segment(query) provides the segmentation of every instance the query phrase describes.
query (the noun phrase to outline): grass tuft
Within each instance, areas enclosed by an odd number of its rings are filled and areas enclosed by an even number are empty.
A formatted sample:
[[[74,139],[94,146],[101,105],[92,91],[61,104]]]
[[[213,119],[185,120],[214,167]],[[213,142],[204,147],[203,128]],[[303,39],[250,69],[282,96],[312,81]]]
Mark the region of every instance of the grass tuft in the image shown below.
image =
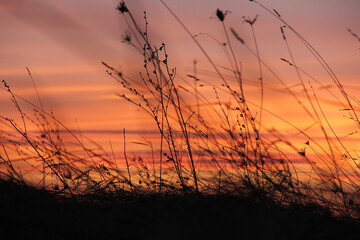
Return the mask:
[[[37,94],[39,106],[15,94],[4,79],[2,89],[8,93],[21,119],[20,123],[7,116],[0,115],[1,130],[0,169],[1,189],[12,191],[18,187],[31,186],[45,191],[51,204],[57,205],[59,201],[72,203],[64,207],[74,211],[73,203],[82,214],[89,208],[99,217],[109,218],[117,227],[122,224],[144,224],[146,233],[159,234],[158,225],[175,222],[175,215],[180,216],[182,229],[191,228],[201,235],[199,230],[193,229],[193,225],[200,224],[199,229],[212,226],[208,233],[221,237],[231,233],[238,225],[251,227],[243,229],[245,236],[265,237],[258,230],[259,225],[274,222],[266,226],[266,233],[292,238],[303,236],[322,238],[331,234],[341,234],[341,227],[347,228],[347,219],[358,219],[360,212],[359,203],[360,173],[353,150],[349,150],[330,122],[315,86],[325,86],[298,66],[287,36],[291,34],[299,39],[322,69],[326,71],[337,92],[328,91],[342,108],[357,129],[360,125],[358,118],[358,102],[345,91],[341,82],[318,52],[274,10],[270,10],[256,1],[252,1],[280,22],[282,40],[290,57],[279,59],[296,73],[302,93],[297,92],[285,83],[266,63],[261,56],[255,30],[258,15],[253,18],[242,18],[251,29],[255,50],[242,39],[234,29],[227,26],[226,17],[229,11],[216,10],[219,27],[223,32],[225,43],[207,34],[193,34],[165,3],[161,2],[200,49],[212,68],[211,74],[217,79],[211,82],[198,72],[194,60],[194,72],[183,77],[171,66],[166,44],[151,41],[146,12],[144,12],[145,28],[141,26],[123,0],[116,8],[122,16],[128,28],[122,42],[133,48],[142,58],[139,68],[139,75],[134,79],[113,67],[108,63],[102,62],[109,77],[117,82],[121,92],[117,96],[140,110],[152,120],[157,134],[155,140],[144,137],[144,141],[134,143],[149,150],[146,156],[127,153],[126,129],[123,129],[123,158],[125,165],[118,164],[110,141],[112,153],[105,152],[98,144],[86,146],[80,137],[57,120],[53,112],[44,108],[31,73],[27,67],[28,73]],[[303,129],[266,108],[266,101],[264,97],[266,74],[270,74],[283,86],[283,90],[297,103],[296,108],[312,120],[313,124],[307,129]],[[260,94],[260,98],[256,100],[248,96],[244,73],[237,51],[237,44],[257,59],[258,77],[252,81]],[[221,66],[216,64],[199,40],[200,36],[208,37],[217,42],[225,57]],[[266,125],[266,117],[274,117],[296,132],[291,140],[285,137],[285,133]],[[130,213],[117,219],[109,209],[113,209],[117,213],[130,210],[140,214],[145,220],[130,217]],[[314,218],[331,226],[340,226],[322,235]],[[23,112],[21,103],[33,107],[32,113]],[[316,129],[321,135],[321,140],[313,136],[308,130]],[[64,221],[70,216],[67,211],[59,226],[68,226]],[[162,239],[173,230],[170,225],[170,230],[161,231]],[[108,234],[114,236],[114,230],[103,226]],[[299,136],[304,140],[302,146],[294,141]],[[220,230],[227,227],[231,230],[227,233]],[[71,142],[63,140],[68,136],[72,138]],[[133,231],[134,236],[146,236]],[[286,224],[289,215],[293,222]],[[205,93],[204,88],[210,89],[211,93]],[[195,221],[200,216],[203,223]]]

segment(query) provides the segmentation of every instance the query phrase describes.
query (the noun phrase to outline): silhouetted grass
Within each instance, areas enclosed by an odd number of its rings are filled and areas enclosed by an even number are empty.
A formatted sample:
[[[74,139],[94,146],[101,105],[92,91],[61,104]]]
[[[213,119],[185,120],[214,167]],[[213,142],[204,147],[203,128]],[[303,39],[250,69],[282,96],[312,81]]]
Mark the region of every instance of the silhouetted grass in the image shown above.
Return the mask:
[[[21,239],[30,237],[40,239],[59,239],[70,238],[93,239],[97,238],[108,239],[112,238],[129,239],[201,239],[205,238],[218,239],[231,239],[236,236],[243,238],[260,239],[358,239],[360,235],[358,231],[359,224],[348,218],[334,219],[329,212],[319,206],[294,205],[289,208],[274,204],[271,199],[265,204],[260,204],[254,199],[231,195],[208,195],[204,196],[194,195],[165,194],[135,195],[127,193],[111,194],[107,198],[103,195],[89,196],[82,198],[68,198],[51,194],[47,191],[33,188],[26,185],[0,180],[0,198],[2,209],[0,216],[2,220],[1,229],[3,239]]]
[[[126,166],[118,166],[112,157],[98,146],[87,147],[78,136],[56,119],[53,113],[45,110],[38,95],[39,106],[29,102],[14,93],[4,80],[3,83],[21,117],[21,123],[2,115],[0,120],[7,130],[1,130],[2,141],[0,154],[1,178],[20,184],[15,186],[8,182],[3,182],[1,188],[13,199],[24,193],[35,192],[34,201],[30,207],[24,202],[3,201],[13,209],[19,207],[33,215],[43,206],[36,205],[38,201],[49,201],[50,215],[61,215],[52,228],[44,221],[45,213],[39,213],[39,228],[46,229],[50,235],[65,236],[68,231],[78,232],[74,236],[83,237],[81,228],[89,227],[98,234],[134,238],[148,236],[155,239],[213,236],[221,238],[235,234],[257,238],[269,236],[290,239],[306,238],[317,239],[347,236],[356,236],[354,219],[359,217],[359,170],[352,156],[332,127],[314,90],[313,84],[323,85],[304,71],[297,65],[286,37],[289,32],[295,35],[305,46],[336,86],[342,100],[334,95],[336,99],[354,122],[359,127],[355,100],[347,94],[341,83],[326,62],[310,44],[284,20],[276,10],[272,11],[253,0],[281,22],[280,32],[291,59],[280,59],[295,71],[305,96],[305,100],[290,88],[262,59],[259,52],[255,28],[257,17],[243,19],[251,28],[255,45],[254,51],[233,28],[229,29],[226,23],[227,12],[217,9],[216,14],[225,38],[225,43],[217,42],[227,57],[219,67],[202,46],[198,38],[202,34],[194,35],[165,3],[161,1],[203,53],[219,81],[211,84],[196,74],[181,78],[169,64],[166,44],[150,42],[146,12],[144,13],[145,29],[141,27],[123,1],[117,8],[130,30],[124,37],[123,42],[136,49],[143,58],[142,69],[137,79],[132,79],[103,61],[107,74],[118,82],[123,92],[119,97],[141,109],[152,119],[158,132],[158,146],[147,140],[141,144],[151,149],[151,157],[129,156],[126,149],[126,130],[123,131],[124,144],[123,155]],[[315,140],[310,134],[264,107],[264,88],[263,73],[266,69],[298,103],[298,108],[313,119],[325,143]],[[248,99],[244,85],[243,73],[234,48],[235,44],[239,44],[250,52],[257,60],[259,75],[257,82],[260,94],[259,105]],[[264,120],[266,114],[274,116],[307,139],[305,146],[317,156],[312,157],[303,149],[296,146],[275,129],[267,129]],[[8,210],[6,217],[14,218],[25,230],[39,234],[46,234],[25,227],[27,219],[20,219],[21,214]],[[25,102],[34,108],[33,114],[24,113],[18,101]],[[295,153],[311,171],[306,173],[292,158],[296,155],[290,153]],[[199,88],[203,85],[211,86],[214,98],[203,94]],[[73,139],[72,146],[63,143],[63,135],[71,135]],[[39,192],[29,187],[30,185],[47,190]],[[303,78],[304,74],[313,79],[307,83]],[[195,105],[185,99],[189,97],[194,98]],[[345,158],[340,165],[340,151]],[[232,77],[223,73],[224,68]],[[27,130],[37,128],[36,133]],[[285,152],[282,146],[286,146],[289,150]],[[174,236],[173,231],[182,232]],[[230,98],[232,102],[223,101]]]

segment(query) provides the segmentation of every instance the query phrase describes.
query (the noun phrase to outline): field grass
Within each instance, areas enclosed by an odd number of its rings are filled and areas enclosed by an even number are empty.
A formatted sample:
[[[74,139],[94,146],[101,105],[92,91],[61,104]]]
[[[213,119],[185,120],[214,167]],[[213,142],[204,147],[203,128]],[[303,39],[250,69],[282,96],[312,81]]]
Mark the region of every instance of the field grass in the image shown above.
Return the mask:
[[[358,230],[360,224],[349,218],[338,219],[331,216],[331,213],[319,206],[293,206],[286,208],[275,204],[269,199],[267,204],[259,203],[254,199],[230,195],[166,195],[162,194],[142,195],[134,195],[127,192],[115,193],[107,196],[100,194],[75,198],[67,198],[28,186],[1,180],[0,187],[1,204],[2,208],[0,215],[2,220],[1,230],[3,239],[23,239],[27,238],[48,239],[61,239],[70,237],[92,239],[98,238],[107,239],[113,238],[128,239],[202,239],[206,238],[217,239],[231,239],[235,237],[251,239],[357,239],[360,237]]]
[[[257,17],[243,20],[252,29],[255,51],[250,47],[233,28],[228,28],[226,21],[227,11],[216,9],[216,16],[227,42],[218,44],[226,56],[226,70],[235,81],[229,81],[229,77],[223,73],[225,66],[216,64],[197,38],[165,3],[161,1],[203,53],[218,81],[211,84],[196,74],[182,78],[168,62],[167,45],[163,43],[156,45],[149,37],[147,16],[145,12],[143,29],[123,1],[116,7],[130,30],[124,37],[123,42],[134,48],[144,59],[137,79],[132,78],[117,70],[108,63],[103,62],[107,74],[118,83],[122,92],[118,96],[143,111],[156,124],[157,142],[145,141],[139,144],[150,150],[146,156],[128,154],[126,129],[123,130],[123,166],[118,166],[114,153],[86,146],[80,136],[57,120],[53,112],[45,109],[38,94],[38,104],[32,103],[13,92],[4,79],[2,89],[8,92],[21,118],[19,122],[0,114],[0,120],[4,127],[1,133],[2,142],[0,151],[1,173],[1,193],[2,218],[7,221],[3,228],[8,237],[23,237],[25,232],[37,238],[61,238],[69,236],[85,238],[97,236],[109,237],[161,239],[228,238],[235,236],[250,238],[305,239],[356,239],[360,236],[357,231],[359,214],[359,168],[354,160],[353,152],[345,146],[330,123],[313,85],[323,85],[314,79],[305,83],[303,76],[308,74],[297,66],[287,39],[287,34],[293,34],[302,42],[336,87],[335,98],[345,111],[356,127],[360,126],[357,114],[358,102],[346,92],[335,74],[318,52],[274,10],[270,10],[256,1],[251,1],[267,11],[281,23],[280,31],[291,59],[280,59],[297,73],[305,100],[289,88],[262,59],[259,52],[255,28]],[[316,139],[306,131],[264,107],[264,85],[263,78],[265,70],[273,74],[297,103],[297,108],[313,118],[316,128],[322,135],[322,141]],[[248,99],[240,62],[234,49],[234,44],[239,44],[256,57],[259,77],[256,81],[260,95],[258,103]],[[271,115],[289,126],[307,140],[305,146],[308,150],[299,147],[274,129],[268,129],[265,123],[266,116]],[[24,113],[19,102],[26,103],[34,109],[34,113]],[[200,88],[204,83],[210,87],[212,95],[204,94]],[[66,135],[73,139],[70,145],[62,138]],[[295,158],[300,159],[307,170],[297,164]],[[29,68],[29,77],[37,88]],[[28,131],[34,128],[38,131]]]

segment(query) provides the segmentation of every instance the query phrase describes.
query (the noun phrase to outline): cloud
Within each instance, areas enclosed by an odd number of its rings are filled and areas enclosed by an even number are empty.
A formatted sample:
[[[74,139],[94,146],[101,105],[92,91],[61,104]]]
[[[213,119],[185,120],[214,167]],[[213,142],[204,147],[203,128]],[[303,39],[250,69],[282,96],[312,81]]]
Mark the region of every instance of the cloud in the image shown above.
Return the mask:
[[[64,9],[58,8],[50,1],[38,0],[0,0],[0,8],[7,9],[11,16],[24,24],[28,28],[35,29],[60,46],[70,51],[75,55],[86,62],[90,62],[100,64],[100,60],[107,56],[112,56],[115,50],[110,46],[105,37],[101,36],[94,31],[79,22],[64,11]],[[4,27],[12,26],[13,28],[11,21],[2,21]]]
[[[27,8],[32,4],[36,2],[38,2],[41,0],[1,0],[0,3],[0,10],[9,10],[14,11]]]

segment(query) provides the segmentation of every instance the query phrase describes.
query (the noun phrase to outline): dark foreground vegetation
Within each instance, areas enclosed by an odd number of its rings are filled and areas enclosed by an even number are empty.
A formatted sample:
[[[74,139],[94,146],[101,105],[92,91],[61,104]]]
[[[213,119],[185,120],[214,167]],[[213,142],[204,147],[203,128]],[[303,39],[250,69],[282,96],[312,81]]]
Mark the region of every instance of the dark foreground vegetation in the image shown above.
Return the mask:
[[[39,190],[31,187],[2,180],[0,184],[1,223],[1,239],[155,239],[360,239],[360,224],[356,221],[346,218],[338,219],[331,216],[330,212],[319,206],[297,206],[285,207],[277,205],[270,201],[257,202],[256,198],[226,195],[213,196],[199,195],[134,195],[122,192],[107,195],[103,193],[75,198],[55,196],[48,191]]]

